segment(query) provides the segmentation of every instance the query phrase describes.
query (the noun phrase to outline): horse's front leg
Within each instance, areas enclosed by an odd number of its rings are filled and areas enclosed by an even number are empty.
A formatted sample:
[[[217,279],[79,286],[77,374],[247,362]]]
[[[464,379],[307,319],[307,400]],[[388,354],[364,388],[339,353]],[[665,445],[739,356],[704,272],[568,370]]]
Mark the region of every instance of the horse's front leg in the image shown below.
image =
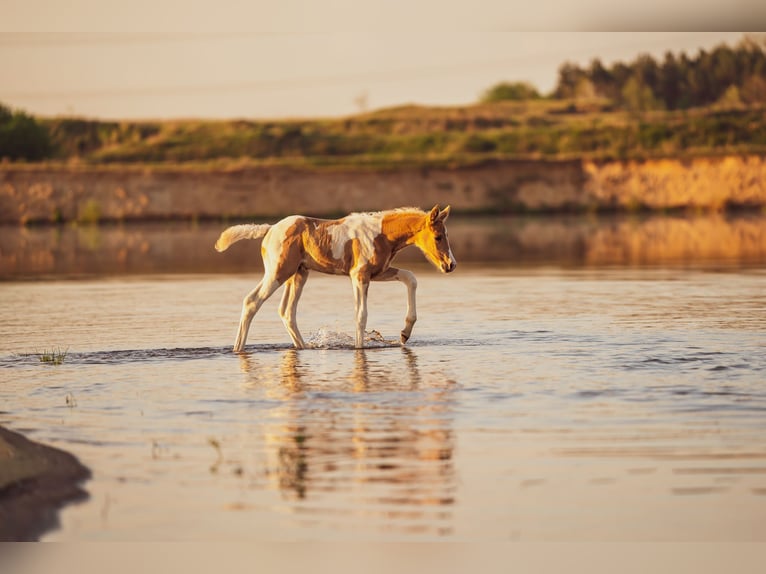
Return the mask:
[[[400,340],[402,344],[406,343],[411,335],[413,327],[417,319],[416,306],[416,297],[417,281],[413,273],[409,271],[395,268],[390,268],[381,274],[373,278],[374,281],[388,281],[397,280],[406,285],[408,294],[407,309],[404,327],[400,334]]]
[[[364,348],[364,339],[367,320],[367,297],[369,285],[369,279],[360,274],[352,274],[351,277],[354,294],[356,326],[355,343],[355,347],[359,349]]]

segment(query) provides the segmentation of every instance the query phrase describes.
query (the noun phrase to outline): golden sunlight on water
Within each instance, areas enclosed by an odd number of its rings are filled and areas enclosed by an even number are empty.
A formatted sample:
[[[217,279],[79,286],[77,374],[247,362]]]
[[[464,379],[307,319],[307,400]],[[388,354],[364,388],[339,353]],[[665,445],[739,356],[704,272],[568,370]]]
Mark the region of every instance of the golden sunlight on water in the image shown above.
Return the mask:
[[[254,387],[265,386],[266,396],[285,400],[284,407],[274,414],[279,424],[270,428],[264,438],[272,458],[266,462],[271,486],[280,490],[285,499],[303,501],[310,497],[315,500],[314,505],[297,507],[296,512],[308,514],[319,512],[326,492],[352,492],[369,514],[377,513],[389,518],[400,516],[409,518],[408,531],[430,530],[430,523],[417,524],[428,513],[420,507],[448,506],[452,503],[455,486],[455,473],[452,461],[454,446],[453,433],[449,427],[449,394],[455,382],[445,381],[427,391],[438,395],[438,401],[416,401],[409,410],[382,402],[371,405],[360,402],[328,415],[334,419],[331,425],[306,403],[288,400],[311,389],[312,375],[301,362],[299,351],[287,350],[282,352],[278,377],[265,376],[253,353],[240,359],[248,384]],[[357,394],[382,393],[422,393],[423,385],[414,352],[404,347],[403,363],[383,367],[375,361],[371,364],[366,351],[354,351],[353,367],[347,381],[343,381],[345,391]],[[450,512],[440,509],[432,519],[449,518]]]
[[[714,214],[697,216],[561,217],[451,218],[449,228],[453,251],[462,262],[501,263],[540,265],[645,265],[719,263],[739,265],[761,264],[766,258],[766,215],[729,216]],[[245,244],[236,245],[223,256],[211,248],[225,224],[216,223],[167,223],[117,226],[3,227],[0,231],[0,279],[48,276],[72,276],[152,273],[253,272],[262,269],[258,252]],[[414,250],[405,250],[398,260],[421,261],[421,255]]]
[[[319,347],[295,352],[277,314],[278,295],[269,300],[256,316],[245,355],[230,353],[242,298],[259,274],[116,277],[75,281],[3,282],[0,286],[0,424],[73,453],[93,470],[88,502],[67,507],[47,540],[525,540],[762,541],[766,532],[766,392],[762,386],[766,369],[766,277],[759,266],[714,268],[521,268],[498,264],[466,266],[446,277],[427,267],[418,268],[418,321],[409,344],[404,348],[380,342],[361,352],[348,348],[354,319],[348,279],[311,275],[297,317],[307,340],[321,341]],[[397,336],[405,315],[405,291],[398,283],[371,286],[369,326],[388,340]],[[38,353],[53,346],[67,350],[60,365],[42,364]]]

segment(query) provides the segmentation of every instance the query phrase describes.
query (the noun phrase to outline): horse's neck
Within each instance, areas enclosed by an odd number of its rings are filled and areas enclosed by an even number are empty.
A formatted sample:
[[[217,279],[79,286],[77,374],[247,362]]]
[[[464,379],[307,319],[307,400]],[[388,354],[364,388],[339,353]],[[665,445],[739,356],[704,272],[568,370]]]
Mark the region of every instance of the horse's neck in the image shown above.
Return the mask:
[[[382,227],[382,231],[395,250],[397,251],[411,244],[415,235],[422,229],[423,223],[423,215],[419,214],[398,214],[384,219]]]

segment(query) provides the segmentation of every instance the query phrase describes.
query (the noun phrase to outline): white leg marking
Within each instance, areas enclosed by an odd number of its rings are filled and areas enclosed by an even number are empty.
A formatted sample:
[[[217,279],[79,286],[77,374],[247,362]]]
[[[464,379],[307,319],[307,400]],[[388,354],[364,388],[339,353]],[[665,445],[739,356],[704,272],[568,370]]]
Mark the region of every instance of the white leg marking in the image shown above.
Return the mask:
[[[308,270],[301,269],[285,283],[285,289],[279,309],[279,313],[296,349],[304,349],[306,345],[298,329],[296,317],[297,313],[297,304],[308,276]]]
[[[367,320],[367,295],[369,282],[359,277],[355,277],[352,273],[352,286],[354,293],[356,320],[355,347],[359,349],[364,348],[364,338]]]
[[[410,338],[413,327],[417,319],[416,304],[416,297],[417,281],[414,274],[411,271],[394,268],[389,268],[388,270],[374,278],[373,281],[388,281],[397,280],[403,283],[407,288],[408,295],[407,304],[407,311],[405,319],[405,326],[400,334],[401,343],[404,344]]]
[[[233,348],[234,352],[243,352],[248,333],[249,328],[253,318],[263,303],[280,285],[276,278],[270,276],[263,279],[256,288],[247,295],[243,302],[243,307],[237,337]]]

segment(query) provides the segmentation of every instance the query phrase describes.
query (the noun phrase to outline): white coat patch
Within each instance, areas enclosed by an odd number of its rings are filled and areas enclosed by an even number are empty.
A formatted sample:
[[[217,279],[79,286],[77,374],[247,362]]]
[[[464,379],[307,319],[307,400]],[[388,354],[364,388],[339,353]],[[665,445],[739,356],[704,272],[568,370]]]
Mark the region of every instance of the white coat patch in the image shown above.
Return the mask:
[[[333,257],[338,260],[343,258],[346,244],[351,240],[358,239],[359,241],[362,258],[368,261],[374,256],[374,239],[382,233],[382,223],[383,215],[379,213],[365,214],[353,213],[348,216],[339,224],[330,226],[329,233],[332,238],[332,249]]]

